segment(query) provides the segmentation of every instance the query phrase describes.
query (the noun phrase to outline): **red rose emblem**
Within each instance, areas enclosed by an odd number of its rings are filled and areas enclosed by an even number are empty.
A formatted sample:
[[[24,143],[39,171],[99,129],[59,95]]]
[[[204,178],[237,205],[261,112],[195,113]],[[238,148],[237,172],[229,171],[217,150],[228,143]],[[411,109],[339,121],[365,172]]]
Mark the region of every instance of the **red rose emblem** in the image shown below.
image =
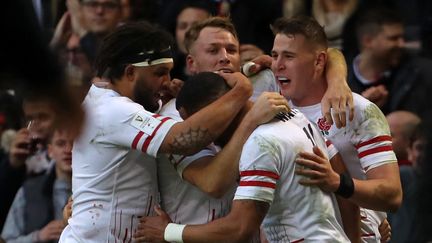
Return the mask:
[[[331,126],[331,124],[326,123],[325,119],[323,118],[319,118],[318,123],[317,121],[318,126],[321,131],[326,131],[330,130]]]

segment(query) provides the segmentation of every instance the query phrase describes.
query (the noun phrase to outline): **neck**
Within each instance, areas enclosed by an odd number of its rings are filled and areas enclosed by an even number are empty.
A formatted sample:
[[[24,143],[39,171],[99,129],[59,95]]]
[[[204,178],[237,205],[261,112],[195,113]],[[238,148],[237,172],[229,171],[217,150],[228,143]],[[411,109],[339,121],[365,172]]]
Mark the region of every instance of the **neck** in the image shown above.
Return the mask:
[[[133,96],[130,90],[127,86],[127,82],[122,79],[118,80],[117,80],[109,86],[106,88],[111,89],[118,93],[122,96],[123,96],[127,97],[131,99],[134,98],[131,96]]]
[[[57,166],[56,169],[56,178],[59,180],[61,180],[65,181],[70,182],[72,181],[72,177],[71,173],[69,173],[61,171],[60,170]]]
[[[307,93],[298,98],[296,97],[291,99],[291,102],[296,106],[301,107],[314,105],[320,103],[327,89],[327,82],[324,77],[322,77],[316,82],[311,82],[311,86]]]

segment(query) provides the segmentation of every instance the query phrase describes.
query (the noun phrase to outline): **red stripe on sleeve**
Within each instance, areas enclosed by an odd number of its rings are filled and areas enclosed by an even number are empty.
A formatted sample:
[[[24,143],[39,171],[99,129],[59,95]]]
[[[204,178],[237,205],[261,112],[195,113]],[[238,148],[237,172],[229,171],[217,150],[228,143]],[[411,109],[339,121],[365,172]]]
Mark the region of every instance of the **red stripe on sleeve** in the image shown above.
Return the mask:
[[[240,181],[239,186],[252,186],[265,187],[275,189],[277,184],[268,182],[254,181]]]
[[[356,148],[357,149],[358,149],[363,146],[378,142],[386,141],[390,141],[390,142],[392,141],[392,137],[387,135],[383,135],[385,136],[379,136],[371,139],[367,141],[363,142],[360,143],[355,146]]]
[[[332,143],[330,140],[326,140],[326,146],[328,147],[333,144]]]
[[[248,170],[246,171],[241,171],[240,174],[241,177],[246,176],[264,176],[272,178],[277,180],[278,179],[281,177],[277,174],[273,172],[261,170]]]
[[[296,243],[305,241],[304,240],[304,238],[301,239],[293,241],[290,242],[292,243]]]
[[[392,151],[392,146],[390,145],[386,146],[384,146],[370,149],[359,153],[358,156],[360,158],[362,158],[371,154],[387,151]]]
[[[141,151],[146,153],[149,145],[151,141],[154,137],[156,133],[162,125],[164,123],[171,118],[167,117],[166,117],[162,119],[160,124],[156,127],[151,136],[147,137],[145,141],[144,142],[142,149],[143,150]]]
[[[131,147],[133,148],[131,149],[136,149],[137,145],[139,141],[143,135],[144,133],[141,131],[139,131],[137,135],[135,137],[133,141]]]

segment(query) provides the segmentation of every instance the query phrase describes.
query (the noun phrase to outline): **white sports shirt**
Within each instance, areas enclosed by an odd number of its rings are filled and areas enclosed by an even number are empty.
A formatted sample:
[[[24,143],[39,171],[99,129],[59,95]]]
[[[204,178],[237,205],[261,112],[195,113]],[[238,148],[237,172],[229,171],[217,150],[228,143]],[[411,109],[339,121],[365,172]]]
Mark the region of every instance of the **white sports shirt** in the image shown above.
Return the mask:
[[[396,163],[396,157],[392,149],[392,140],[386,119],[378,107],[374,104],[360,95],[353,93],[355,115],[352,122],[347,122],[346,127],[338,129],[335,125],[331,126],[325,123],[321,111],[321,104],[304,107],[297,107],[290,102],[291,106],[301,111],[308,119],[316,124],[326,138],[331,141],[340,153],[348,170],[352,177],[359,179],[366,179],[366,171],[388,163]],[[380,242],[380,237],[378,227],[386,217],[385,213],[361,208],[362,228],[362,242]]]
[[[230,210],[235,188],[225,194],[222,198],[218,199],[211,197],[186,181],[182,179],[183,170],[197,159],[207,156],[214,156],[219,150],[216,146],[210,145],[198,153],[192,156],[164,155],[159,155],[157,159],[159,187],[161,195],[161,206],[175,223],[186,224],[204,224],[228,214]],[[160,114],[169,116],[177,120],[182,121],[175,107],[175,101],[174,99],[169,102],[161,109]]]
[[[113,90],[99,88],[92,85],[83,103],[86,113],[84,128],[79,138],[75,141],[73,149],[73,177],[72,181],[73,201],[73,215],[69,220],[69,224],[64,230],[61,236],[60,242],[130,242],[138,224],[138,216],[153,215],[153,207],[158,201],[158,193],[155,157],[165,136],[176,121],[145,111],[143,107],[126,97],[121,96]]]
[[[268,241],[273,242],[345,242],[349,241],[337,219],[338,211],[333,194],[324,192],[316,187],[301,186],[298,181],[303,177],[295,174],[296,163],[294,161],[298,153],[303,150],[311,152],[314,144],[326,152],[326,145],[324,139],[315,126],[308,121],[306,117],[297,110],[292,110],[289,121],[284,122],[280,121],[259,126],[251,135],[244,146],[240,161],[240,182],[236,192],[234,200],[241,200],[246,199],[266,202],[270,204],[269,210],[264,220],[263,225]]]

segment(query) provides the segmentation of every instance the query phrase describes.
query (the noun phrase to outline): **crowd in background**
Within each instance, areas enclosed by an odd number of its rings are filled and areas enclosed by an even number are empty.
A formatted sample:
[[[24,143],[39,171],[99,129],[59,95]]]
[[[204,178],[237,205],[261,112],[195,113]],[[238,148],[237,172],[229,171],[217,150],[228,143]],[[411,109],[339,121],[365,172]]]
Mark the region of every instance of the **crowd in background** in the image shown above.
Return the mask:
[[[393,148],[399,165],[403,194],[402,205],[396,213],[389,214],[389,221],[392,228],[392,242],[411,242],[415,236],[421,243],[432,240],[430,216],[432,214],[430,184],[431,163],[432,119],[429,97],[432,90],[432,2],[423,0],[409,1],[393,0],[178,0],[32,0],[6,4],[2,21],[4,28],[1,44],[0,99],[0,182],[1,186],[0,221],[1,236],[8,242],[42,242],[58,238],[64,226],[62,211],[71,193],[72,134],[79,129],[83,115],[78,105],[84,98],[95,79],[94,61],[103,39],[120,25],[138,21],[147,21],[158,25],[172,34],[175,38],[174,55],[174,66],[170,78],[184,80],[192,74],[186,69],[188,50],[184,42],[186,31],[195,23],[213,16],[228,16],[237,30],[240,47],[240,60],[243,65],[259,56],[271,53],[274,37],[270,26],[277,18],[301,15],[313,16],[324,28],[330,47],[340,49],[345,57],[348,70],[347,82],[352,90],[376,104],[386,116],[393,140]],[[73,124],[72,128],[64,124]]]

